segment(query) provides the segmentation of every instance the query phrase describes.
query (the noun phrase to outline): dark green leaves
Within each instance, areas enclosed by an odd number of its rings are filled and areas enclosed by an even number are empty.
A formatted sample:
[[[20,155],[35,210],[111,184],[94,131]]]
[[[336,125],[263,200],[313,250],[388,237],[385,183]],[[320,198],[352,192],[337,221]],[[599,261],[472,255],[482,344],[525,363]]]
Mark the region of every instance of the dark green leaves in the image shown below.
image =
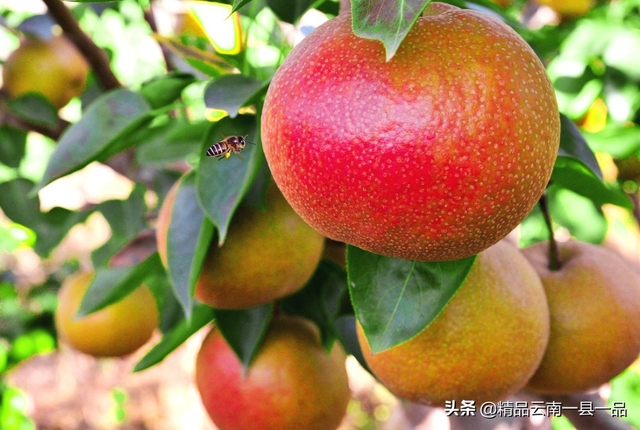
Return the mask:
[[[5,125],[0,128],[0,163],[13,168],[18,168],[25,153],[27,135],[24,131]]]
[[[216,325],[227,342],[242,363],[246,370],[250,364],[261,344],[267,329],[272,314],[273,308],[273,304],[269,304],[249,309],[241,310],[229,310],[215,309],[214,313]]]
[[[560,114],[561,124],[561,131],[559,155],[573,158],[580,161],[593,172],[596,176],[602,180],[603,176],[595,156],[577,127],[567,116]]]
[[[170,104],[180,96],[183,89],[195,81],[195,79],[192,75],[183,73],[175,73],[162,76],[144,84],[140,92],[153,109],[161,107]]]
[[[55,127],[58,122],[58,117],[56,109],[41,95],[36,93],[30,93],[12,100],[8,103],[11,110],[19,116],[31,122],[39,124],[48,127]]]
[[[373,352],[377,353],[407,341],[419,334],[438,316],[466,278],[475,260],[475,256],[460,260],[448,262],[420,262],[380,256],[352,246],[347,246],[347,257],[349,288],[356,315],[362,325]]]
[[[184,319],[172,329],[164,335],[161,341],[156,345],[138,362],[134,368],[134,372],[138,372],[153,366],[161,361],[200,329],[213,320],[213,309],[205,305],[197,304],[193,307],[193,311],[190,319]]]
[[[198,202],[196,195],[196,190],[193,175],[187,175],[181,181],[175,200],[168,231],[167,244],[168,273],[177,297],[183,307],[186,316],[190,317],[192,302],[191,297],[214,232],[213,226],[205,216],[203,211]]]
[[[206,88],[204,98],[206,106],[210,108],[223,110],[227,112],[231,118],[235,118],[240,108],[248,104],[266,91],[268,84],[256,80],[242,75],[234,74],[220,77],[209,84]]]
[[[206,156],[206,151],[209,146],[222,139],[223,135],[245,135],[250,142],[256,132],[255,116],[241,116],[232,120],[227,118],[213,124],[205,135],[201,148],[201,161],[196,177],[198,197],[207,215],[214,223],[218,230],[218,240],[220,244],[224,242],[232,216],[238,204],[250,186],[262,161],[261,149],[258,144],[254,145],[248,144],[242,153],[243,160],[233,154],[230,158],[220,160]]]
[[[139,95],[127,89],[119,89],[114,91],[107,93],[92,103],[80,121],[68,128],[62,136],[39,185],[40,188],[55,179],[73,172],[82,168],[91,162],[104,160],[124,149],[121,138],[139,127],[149,118],[150,108],[146,101]]]
[[[102,309],[121,300],[141,285],[145,279],[154,271],[162,270],[162,266],[158,254],[154,253],[143,262],[135,266],[110,269],[105,268],[98,270],[95,277],[86,293],[79,310],[77,316],[82,317]]]
[[[320,329],[322,343],[326,350],[330,350],[338,334],[335,327],[335,322],[338,316],[342,299],[347,289],[346,274],[342,268],[327,260],[322,260],[312,278],[302,290],[281,300],[281,308],[288,313],[302,316],[314,322]]]
[[[384,44],[386,52],[386,58],[389,62],[415,22],[430,2],[430,0],[401,0],[390,2],[386,2],[370,0],[352,0],[353,29],[356,35],[363,38],[379,40]]]
[[[267,0],[267,4],[280,20],[293,24],[317,1],[314,0],[297,0],[293,2],[289,0]]]

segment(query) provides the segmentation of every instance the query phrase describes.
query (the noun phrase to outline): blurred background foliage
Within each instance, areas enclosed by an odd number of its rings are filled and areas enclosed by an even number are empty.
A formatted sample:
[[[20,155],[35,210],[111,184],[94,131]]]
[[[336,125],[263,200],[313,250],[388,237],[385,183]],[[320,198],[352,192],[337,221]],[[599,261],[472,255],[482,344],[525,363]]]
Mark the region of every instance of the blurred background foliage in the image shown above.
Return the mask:
[[[148,228],[168,189],[183,173],[200,162],[204,136],[211,124],[227,116],[255,120],[267,83],[294,44],[319,25],[339,12],[339,2],[331,0],[306,1],[252,0],[228,19],[230,2],[183,2],[175,0],[123,0],[116,3],[69,3],[83,30],[108,54],[111,67],[124,86],[142,96],[151,114],[138,128],[113,136],[123,147],[133,147],[136,173],[115,188],[112,183],[91,182],[92,193],[78,197],[53,183],[35,195],[28,193],[42,179],[57,145],[52,138],[4,126],[0,127],[0,288],[0,429],[15,430],[36,428],[27,413],[26,397],[16,388],[6,385],[1,377],[32,356],[52,352],[58,347],[52,317],[56,304],[56,294],[62,280],[79,267],[91,264],[83,256],[64,253],[65,235],[76,225],[86,223],[101,215],[107,234],[91,243],[93,265],[108,270],[107,262]],[[558,238],[572,236],[598,245],[612,239],[637,261],[639,237],[638,187],[640,174],[640,0],[601,1],[584,16],[567,19],[532,1],[517,0],[506,11],[486,0],[452,1],[448,3],[495,13],[521,33],[542,59],[555,87],[561,113],[571,121],[562,124],[566,164],[558,164],[547,195]],[[47,38],[60,31],[39,1],[0,0],[0,59],[5,59],[18,45],[21,33]],[[149,282],[162,308],[163,333],[181,330],[183,340],[211,319],[209,314],[197,319],[198,309],[194,308],[194,327],[182,327],[183,313],[164,274]],[[640,411],[640,373],[636,365],[612,382],[609,401],[624,401],[630,411]],[[76,124],[103,92],[95,75],[91,74],[84,96],[72,100],[59,114],[65,120]],[[536,208],[518,230],[521,247],[548,238],[541,212]],[[359,428],[375,428],[375,420],[353,405],[349,412],[363,422]],[[153,359],[162,359],[180,344],[162,344]],[[585,143],[597,155],[597,165],[578,150]],[[625,419],[640,428],[640,416],[631,414]],[[570,428],[566,421],[554,420],[554,429]],[[24,261],[28,261],[35,275],[25,275]],[[121,392],[113,393],[119,406],[125,401]],[[596,186],[585,185],[595,178]],[[124,414],[121,406],[115,414]]]

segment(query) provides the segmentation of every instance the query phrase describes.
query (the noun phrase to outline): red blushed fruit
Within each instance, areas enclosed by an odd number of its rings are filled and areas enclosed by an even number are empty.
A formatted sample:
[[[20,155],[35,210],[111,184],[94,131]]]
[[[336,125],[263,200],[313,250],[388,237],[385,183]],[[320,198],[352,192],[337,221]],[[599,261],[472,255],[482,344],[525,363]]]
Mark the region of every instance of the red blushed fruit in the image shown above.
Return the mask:
[[[277,72],[268,90],[262,120],[262,135],[265,154],[276,183],[291,206],[311,226],[329,238],[384,255],[426,261],[454,260],[476,254],[502,239],[531,211],[548,183],[558,149],[560,125],[554,91],[543,66],[527,43],[505,24],[488,15],[432,2],[388,63],[382,43],[353,35],[350,15],[340,15],[317,29],[293,50]]]
[[[271,323],[263,344],[252,364],[245,373],[242,365],[217,329],[213,329],[204,341],[196,360],[196,382],[204,406],[216,426],[221,430],[335,430],[345,414],[350,395],[345,365],[345,354],[337,343],[329,355],[322,347],[316,327],[308,321],[298,317],[278,316]]]

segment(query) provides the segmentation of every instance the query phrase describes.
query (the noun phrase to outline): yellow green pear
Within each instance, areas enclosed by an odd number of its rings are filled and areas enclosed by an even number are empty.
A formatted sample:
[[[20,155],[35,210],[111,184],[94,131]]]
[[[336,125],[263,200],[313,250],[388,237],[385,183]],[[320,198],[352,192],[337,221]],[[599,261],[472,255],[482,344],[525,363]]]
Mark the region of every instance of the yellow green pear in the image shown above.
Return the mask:
[[[26,37],[15,51],[7,58],[2,70],[3,87],[11,97],[17,97],[30,93],[39,93],[45,98],[57,109],[62,108],[74,97],[79,95],[84,89],[89,68],[88,63],[72,43],[66,38],[62,36],[56,36],[48,40]]]
[[[438,317],[420,334],[407,342],[373,355],[361,328],[358,324],[358,335],[366,362],[380,381],[401,398],[428,405],[443,406],[447,400],[475,400],[478,405],[483,402],[501,400],[521,389],[537,369],[545,350],[549,333],[549,314],[545,294],[539,278],[533,268],[514,246],[502,241],[479,254],[466,280]]]
[[[527,385],[528,390],[545,394],[565,394],[581,392],[595,388],[616,376],[637,359],[640,352],[640,277],[628,267],[619,255],[603,247],[574,241],[559,244],[560,268],[556,270],[549,270],[549,242],[538,243],[521,251],[531,263],[540,276],[545,289],[549,305],[551,321],[549,342],[542,363]]]

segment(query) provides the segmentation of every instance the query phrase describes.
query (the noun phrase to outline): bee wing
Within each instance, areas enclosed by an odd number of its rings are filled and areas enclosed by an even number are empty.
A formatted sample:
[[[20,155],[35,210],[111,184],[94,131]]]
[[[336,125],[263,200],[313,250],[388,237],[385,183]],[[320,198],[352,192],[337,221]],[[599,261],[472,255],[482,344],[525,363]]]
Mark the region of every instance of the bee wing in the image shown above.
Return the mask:
[[[243,161],[246,160],[237,152],[235,152],[233,153],[237,156]]]

